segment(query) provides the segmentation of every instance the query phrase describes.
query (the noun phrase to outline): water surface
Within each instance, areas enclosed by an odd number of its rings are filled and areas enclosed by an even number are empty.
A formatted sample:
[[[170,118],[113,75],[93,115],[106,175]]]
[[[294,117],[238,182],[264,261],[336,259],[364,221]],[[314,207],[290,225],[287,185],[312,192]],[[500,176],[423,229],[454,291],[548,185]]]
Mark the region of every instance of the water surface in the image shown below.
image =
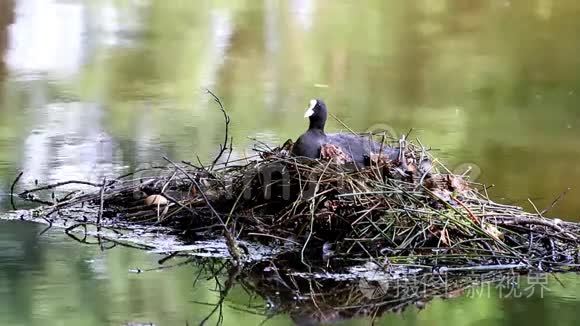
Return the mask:
[[[222,116],[202,89],[209,88],[220,95],[231,115],[236,158],[249,154],[253,137],[275,145],[304,131],[303,111],[311,97],[324,97],[331,111],[355,130],[387,128],[399,134],[408,133],[435,148],[454,171],[472,165],[480,182],[495,185],[490,194],[499,201],[531,207],[531,200],[541,211],[563,192],[571,188],[549,215],[579,221],[577,200],[580,181],[580,81],[579,4],[573,0],[502,1],[368,1],[363,5],[353,1],[290,0],[238,1],[108,1],[4,0],[0,2],[0,207],[9,210],[9,187],[18,170],[25,173],[19,188],[39,182],[81,178],[97,182],[105,176],[118,175],[167,155],[176,159],[209,161],[223,137]],[[38,237],[39,226],[14,222],[0,223],[0,323],[9,325],[118,324],[128,321],[151,321],[163,326],[199,321],[205,308],[191,302],[200,295],[215,300],[211,285],[192,288],[193,266],[136,275],[128,273],[131,268],[155,265],[159,256],[122,248],[101,252],[98,247],[78,245],[55,229]],[[562,276],[566,289],[551,281],[549,294],[541,298],[462,298],[429,304],[424,312],[385,317],[384,323],[464,325],[469,324],[514,325],[524,322],[534,325],[573,325],[578,307],[578,276]],[[263,318],[229,308],[226,321],[255,325]],[[291,324],[289,316],[278,316],[266,324]],[[335,121],[329,121],[329,131],[343,128]],[[234,300],[245,301],[241,290]]]

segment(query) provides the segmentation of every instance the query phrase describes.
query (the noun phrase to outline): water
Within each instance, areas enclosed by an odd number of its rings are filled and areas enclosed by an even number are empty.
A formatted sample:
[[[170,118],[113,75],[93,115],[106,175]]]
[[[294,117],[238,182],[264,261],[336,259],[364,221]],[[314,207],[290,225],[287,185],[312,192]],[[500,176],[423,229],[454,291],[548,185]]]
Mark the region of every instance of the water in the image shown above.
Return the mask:
[[[119,175],[166,155],[178,159],[209,161],[223,137],[223,118],[202,89],[209,88],[221,96],[232,117],[231,133],[235,144],[234,158],[248,155],[252,137],[274,144],[295,137],[306,128],[302,113],[311,97],[323,97],[332,111],[355,130],[386,127],[401,135],[413,127],[411,135],[440,150],[440,156],[456,171],[471,165],[481,182],[495,185],[490,194],[500,201],[531,207],[528,197],[541,211],[563,192],[571,188],[549,215],[580,221],[576,199],[579,194],[580,84],[579,4],[574,1],[408,1],[367,1],[364,6],[352,1],[277,0],[216,2],[204,1],[113,1],[1,0],[0,7],[0,207],[9,210],[9,186],[19,170],[25,173],[19,188],[39,182],[81,178],[97,182],[105,176]],[[103,253],[95,246],[81,246],[55,229],[38,237],[39,226],[15,222],[1,222],[0,227],[0,325],[120,324],[135,321],[172,325],[199,322],[209,308],[191,302],[196,298],[216,299],[211,284],[193,287],[194,266],[131,275],[129,269],[155,266],[158,256],[121,247]],[[573,325],[579,304],[577,275],[561,276],[566,288],[553,281],[545,298],[501,298],[497,295],[432,302],[420,313],[410,310],[402,316],[386,316],[381,322],[404,324],[488,324]],[[263,318],[228,307],[225,323],[258,324]],[[292,324],[289,316],[277,316],[269,324]],[[242,290],[231,293],[236,304],[247,300]],[[330,120],[328,130],[340,130],[341,124]]]

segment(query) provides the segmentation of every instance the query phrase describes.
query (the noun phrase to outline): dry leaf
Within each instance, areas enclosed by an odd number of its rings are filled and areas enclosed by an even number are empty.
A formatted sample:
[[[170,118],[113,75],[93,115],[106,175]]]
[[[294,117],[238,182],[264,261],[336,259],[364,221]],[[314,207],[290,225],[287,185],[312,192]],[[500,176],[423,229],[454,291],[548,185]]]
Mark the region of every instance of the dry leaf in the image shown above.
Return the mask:
[[[417,170],[417,168],[415,164],[413,163],[415,162],[411,162],[407,164],[407,172],[412,173],[414,174]]]
[[[352,161],[351,157],[347,154],[343,152],[341,148],[335,145],[331,144],[324,144],[321,148],[321,158],[327,160],[333,160],[338,164],[343,164],[347,163],[352,162]]]
[[[372,163],[376,165],[384,165],[389,164],[392,162],[391,161],[388,156],[388,155],[381,154],[371,153],[369,157],[371,163]]]
[[[467,182],[460,177],[461,176],[447,175],[447,186],[449,190],[453,192],[460,193],[460,194],[465,192],[470,189],[469,188]]]
[[[439,229],[436,225],[432,225],[429,227],[429,231],[434,235],[440,239],[441,243],[447,246],[449,246],[451,242],[449,236],[448,231],[445,229]]]
[[[434,195],[444,202],[451,202],[451,194],[452,194],[449,190],[445,189],[436,189],[432,191]]]
[[[503,239],[504,238],[504,234],[494,225],[488,223],[484,223],[482,227],[487,234],[491,236],[498,241]]]
[[[448,233],[446,229],[442,229],[440,233],[440,237],[441,243],[446,244],[444,245],[449,246],[451,244]]]

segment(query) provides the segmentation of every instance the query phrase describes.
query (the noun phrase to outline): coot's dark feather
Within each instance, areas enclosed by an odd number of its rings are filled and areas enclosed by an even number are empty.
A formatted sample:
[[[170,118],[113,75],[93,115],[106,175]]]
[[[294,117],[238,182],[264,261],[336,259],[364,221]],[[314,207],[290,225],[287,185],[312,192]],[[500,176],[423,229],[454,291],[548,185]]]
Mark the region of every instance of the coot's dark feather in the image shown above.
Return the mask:
[[[352,134],[340,133],[325,134],[324,128],[327,117],[327,109],[325,104],[321,99],[311,101],[310,106],[305,113],[305,117],[309,117],[310,124],[308,130],[300,136],[294,145],[292,153],[297,156],[303,156],[311,158],[320,158],[322,145],[327,144],[331,144],[341,148],[342,151],[350,156],[357,166],[362,167],[368,160],[364,157],[368,157],[372,154],[378,154],[382,148],[382,152],[389,160],[396,160],[399,153],[398,149],[386,146],[372,140],[371,138]]]
[[[312,158],[320,158],[321,146],[326,143],[326,136],[323,131],[315,129],[309,129],[297,139],[293,146],[292,151],[293,155],[298,156],[302,156]]]
[[[364,156],[370,156],[370,154],[378,154],[382,150],[383,155],[390,160],[397,160],[400,151],[385,144],[382,145],[367,136],[361,136],[353,134],[341,133],[334,133],[332,134],[326,134],[326,142],[340,147],[343,151],[351,156],[356,164],[360,166],[364,165],[366,161]]]

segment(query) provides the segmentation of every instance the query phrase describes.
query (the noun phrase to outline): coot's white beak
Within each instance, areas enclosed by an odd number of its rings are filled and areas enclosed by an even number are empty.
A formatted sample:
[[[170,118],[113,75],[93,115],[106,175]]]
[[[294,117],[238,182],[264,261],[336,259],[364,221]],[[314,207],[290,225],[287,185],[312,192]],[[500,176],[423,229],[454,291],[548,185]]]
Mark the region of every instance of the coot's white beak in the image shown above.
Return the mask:
[[[312,116],[315,113],[314,110],[315,105],[316,107],[317,101],[313,99],[313,100],[310,101],[310,105],[307,109],[304,115],[305,118]]]

